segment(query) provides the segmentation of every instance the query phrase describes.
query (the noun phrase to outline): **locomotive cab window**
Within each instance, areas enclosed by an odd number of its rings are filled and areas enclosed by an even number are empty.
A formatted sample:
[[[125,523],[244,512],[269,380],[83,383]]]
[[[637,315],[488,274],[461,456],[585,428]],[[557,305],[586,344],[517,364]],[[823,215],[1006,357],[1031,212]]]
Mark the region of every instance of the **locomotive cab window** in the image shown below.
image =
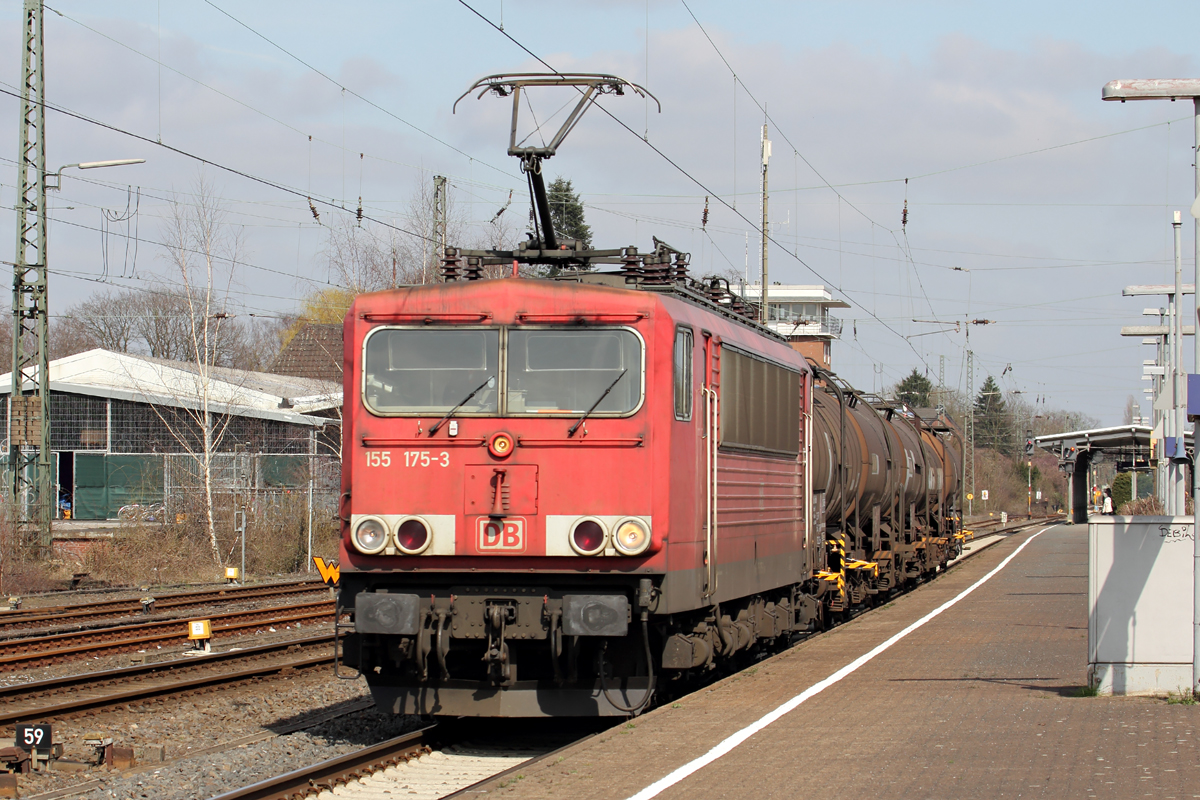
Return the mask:
[[[631,330],[620,328],[584,330],[530,329],[511,329],[508,334],[507,355],[507,414],[577,414],[590,410],[595,403],[594,416],[628,414],[640,406],[642,394],[643,349],[640,337]]]
[[[800,451],[801,377],[799,372],[755,356],[726,347],[721,352],[721,382],[720,445],[724,448],[795,457]]]
[[[675,418],[679,420],[690,420],[692,415],[693,389],[693,333],[691,329],[680,327],[676,332],[674,351],[674,408]]]
[[[444,413],[460,405],[459,414],[496,414],[498,410],[500,331],[493,329],[464,329],[442,330],[394,328],[381,328],[372,332],[365,341],[363,401],[371,411],[386,414],[417,414]]]

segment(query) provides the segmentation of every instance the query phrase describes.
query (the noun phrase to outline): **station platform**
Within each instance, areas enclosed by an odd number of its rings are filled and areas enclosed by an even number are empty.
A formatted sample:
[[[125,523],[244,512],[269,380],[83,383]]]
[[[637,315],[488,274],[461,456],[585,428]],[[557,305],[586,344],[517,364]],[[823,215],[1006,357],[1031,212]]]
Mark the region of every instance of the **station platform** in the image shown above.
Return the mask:
[[[1200,705],[1168,704],[1164,699],[1080,696],[1087,668],[1087,527],[1058,525],[1005,537],[951,567],[943,576],[879,609],[705,689],[585,741],[475,792],[514,798],[570,798],[574,800],[694,800],[793,797],[946,798],[1200,798],[1200,754],[1197,745]]]

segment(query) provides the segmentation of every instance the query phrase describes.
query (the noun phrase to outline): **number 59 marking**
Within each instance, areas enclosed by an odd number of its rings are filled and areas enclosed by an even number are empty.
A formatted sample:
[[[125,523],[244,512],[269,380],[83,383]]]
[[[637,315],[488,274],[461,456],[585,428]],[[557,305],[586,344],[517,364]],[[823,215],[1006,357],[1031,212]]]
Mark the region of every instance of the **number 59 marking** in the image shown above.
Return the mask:
[[[38,725],[16,725],[15,730],[15,743],[17,747],[26,750],[48,748],[52,743],[52,730],[50,725],[46,724]]]

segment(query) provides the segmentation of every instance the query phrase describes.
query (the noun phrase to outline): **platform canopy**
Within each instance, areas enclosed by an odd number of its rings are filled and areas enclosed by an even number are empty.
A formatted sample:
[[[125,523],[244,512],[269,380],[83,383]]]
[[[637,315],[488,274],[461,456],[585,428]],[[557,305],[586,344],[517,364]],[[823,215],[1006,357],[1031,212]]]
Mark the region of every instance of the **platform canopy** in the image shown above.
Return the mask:
[[[1153,430],[1150,426],[1135,424],[1059,433],[1035,437],[1034,441],[1040,448],[1058,453],[1074,448],[1078,450],[1107,451],[1132,450],[1139,448],[1149,451]],[[1189,431],[1184,437],[1189,448],[1192,442],[1192,435]]]

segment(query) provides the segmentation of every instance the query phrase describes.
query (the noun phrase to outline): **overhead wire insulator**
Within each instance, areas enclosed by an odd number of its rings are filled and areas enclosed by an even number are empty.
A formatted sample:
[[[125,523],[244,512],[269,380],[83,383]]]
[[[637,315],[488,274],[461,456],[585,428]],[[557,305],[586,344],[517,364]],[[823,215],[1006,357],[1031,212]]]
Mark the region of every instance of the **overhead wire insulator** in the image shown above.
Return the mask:
[[[702,229],[706,228],[707,223],[709,216],[709,197],[706,195],[704,208],[702,216]]]
[[[491,220],[493,223],[497,222],[509,207],[512,201],[513,191],[510,189],[507,200],[504,206],[499,209]]]
[[[356,210],[356,220],[360,225],[363,218],[362,198],[359,195],[358,202],[358,206]]]
[[[315,221],[320,225],[320,218],[319,213],[312,200],[309,196],[308,201],[309,207]]]

